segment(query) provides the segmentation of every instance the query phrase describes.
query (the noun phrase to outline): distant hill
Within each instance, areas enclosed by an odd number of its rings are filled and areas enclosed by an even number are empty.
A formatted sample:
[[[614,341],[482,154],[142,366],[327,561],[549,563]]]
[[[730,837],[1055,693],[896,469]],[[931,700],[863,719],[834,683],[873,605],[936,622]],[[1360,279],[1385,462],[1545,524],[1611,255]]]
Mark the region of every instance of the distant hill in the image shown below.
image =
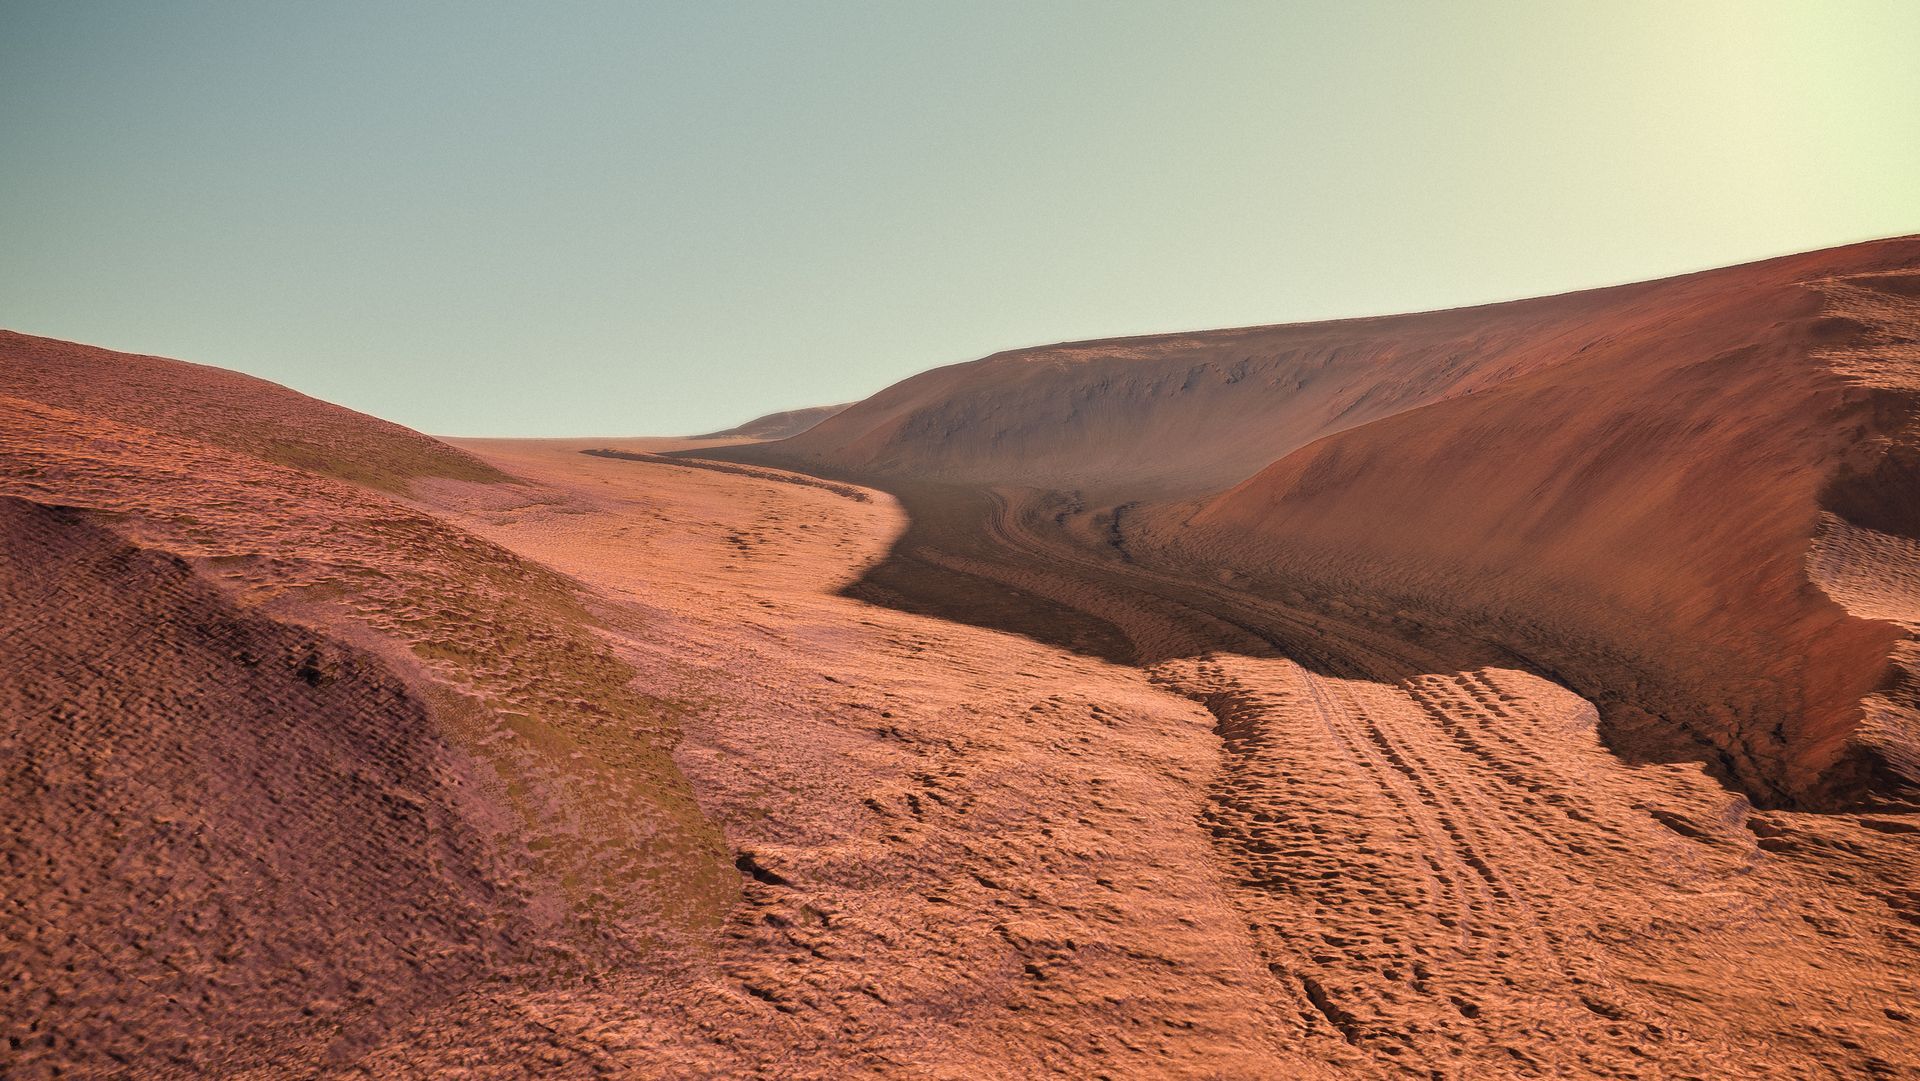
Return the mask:
[[[745,440],[779,440],[801,434],[848,408],[853,402],[833,405],[818,406],[767,414],[725,430],[687,437],[694,439],[720,439],[737,438]]]
[[[1443,312],[1073,343],[1012,351],[910,377],[787,441],[703,452],[880,484],[886,479],[1065,493],[1058,525],[1106,520],[1097,532],[1131,556],[1208,580],[1226,574],[1274,594],[1329,596],[1449,624],[1529,658],[1602,706],[1615,747],[1663,756],[1679,745],[1704,747],[1713,766],[1763,802],[1810,805],[1920,793],[1920,589],[1920,245],[1920,237],[1871,242],[1650,282]]]

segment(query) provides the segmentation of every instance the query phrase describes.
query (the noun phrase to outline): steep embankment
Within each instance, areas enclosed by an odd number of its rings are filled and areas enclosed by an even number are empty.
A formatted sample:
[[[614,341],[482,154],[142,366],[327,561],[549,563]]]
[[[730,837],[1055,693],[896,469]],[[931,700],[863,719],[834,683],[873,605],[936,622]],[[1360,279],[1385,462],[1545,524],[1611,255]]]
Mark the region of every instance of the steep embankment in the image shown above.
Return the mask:
[[[1920,240],[1876,242],[1642,284],[1449,312],[1067,345],[1008,353],[911,378],[785,442],[702,454],[796,466],[840,476],[1050,489],[1072,495],[1056,522],[1084,542],[1122,545],[1128,556],[1271,595],[1308,596],[1502,645],[1602,704],[1610,738],[1629,753],[1707,756],[1725,776],[1765,801],[1827,803],[1869,796],[1905,799],[1915,777],[1913,702],[1888,658],[1908,648],[1896,609],[1913,575],[1888,561],[1919,533],[1920,473],[1914,463],[1914,287]]]
[[[1908,792],[1915,780],[1913,703],[1888,661],[1920,612],[1893,604],[1886,591],[1911,576],[1896,549],[1913,540],[1920,476],[1913,471],[1915,394],[1885,373],[1920,331],[1920,304],[1906,297],[1913,272],[1874,270],[1832,275],[1817,265],[1809,273],[1724,275],[1676,283],[1631,327],[1554,369],[1327,438],[1290,455],[1223,495],[1136,521],[1141,538],[1186,560],[1233,568],[1269,581],[1304,579],[1471,622],[1542,662],[1610,709],[1615,745],[1633,753],[1674,754],[1676,733],[1712,747],[1726,773],[1771,801],[1830,802]]]
[[[633,672],[608,649],[605,626],[634,624],[566,579],[388,492],[479,491],[507,506],[557,499],[436,440],[235,373],[8,334],[0,339],[0,487],[7,543],[0,550],[0,744],[12,751],[0,798],[0,859],[24,876],[0,912],[11,991],[0,1012],[20,1068],[46,1074],[179,1076],[303,1070],[320,1061],[348,1062],[428,1005],[462,998],[490,979],[537,981],[596,969],[711,926],[736,893],[738,877],[670,759],[670,711],[631,685]]]

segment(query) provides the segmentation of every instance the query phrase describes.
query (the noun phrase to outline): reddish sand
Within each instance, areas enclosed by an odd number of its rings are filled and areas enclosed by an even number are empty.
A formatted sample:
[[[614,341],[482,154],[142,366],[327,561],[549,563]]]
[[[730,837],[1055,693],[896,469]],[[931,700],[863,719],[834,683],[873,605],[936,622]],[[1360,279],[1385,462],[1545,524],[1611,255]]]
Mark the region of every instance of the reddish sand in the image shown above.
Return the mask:
[[[1825,281],[1910,265],[1919,245],[1897,242],[1578,297],[1438,315],[1080,346],[1001,358],[907,382],[786,443],[717,450],[704,440],[436,441],[230,373],[15,336],[0,337],[0,745],[7,749],[0,1008],[10,1076],[1087,1077],[1920,1076],[1920,821],[1903,808],[1913,712],[1886,659],[1911,656],[1920,563],[1904,395],[1919,392],[1908,278]],[[1784,740],[1762,755],[1749,729],[1777,713]],[[1610,529],[1650,529],[1630,559]]]
[[[712,452],[886,484],[991,486],[1089,548],[1205,581],[1231,573],[1236,589],[1270,598],[1310,596],[1340,603],[1346,616],[1500,648],[1515,663],[1554,675],[1601,705],[1610,744],[1635,758],[1698,760],[1769,806],[1911,805],[1920,779],[1920,677],[1904,664],[1916,620],[1911,549],[1920,531],[1920,239],[1873,243],[1615,289],[1432,314],[1070,345],[1006,354],[912,378],[783,443]]]

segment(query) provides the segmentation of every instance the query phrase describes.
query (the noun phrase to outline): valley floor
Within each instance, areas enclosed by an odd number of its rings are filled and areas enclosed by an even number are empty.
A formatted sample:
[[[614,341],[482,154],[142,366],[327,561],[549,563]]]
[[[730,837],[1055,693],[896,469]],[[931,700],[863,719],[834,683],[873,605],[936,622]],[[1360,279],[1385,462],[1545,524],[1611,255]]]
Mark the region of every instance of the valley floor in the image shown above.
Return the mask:
[[[1601,747],[1588,702],[1503,662],[1397,641],[1079,547],[1041,529],[1018,493],[903,492],[915,520],[889,495],[658,461],[584,455],[581,441],[470,441],[466,447],[542,488],[424,481],[417,491],[436,513],[579,580],[599,599],[606,639],[652,693],[682,704],[677,762],[736,854],[745,893],[716,937],[638,975],[543,991],[494,987],[423,1016],[353,1068],[370,1076],[502,1075],[507,1062],[553,1076],[1307,1077],[1322,1076],[1912,1076],[1920,1074],[1920,827],[1900,816],[1758,813],[1692,765],[1628,765]]]

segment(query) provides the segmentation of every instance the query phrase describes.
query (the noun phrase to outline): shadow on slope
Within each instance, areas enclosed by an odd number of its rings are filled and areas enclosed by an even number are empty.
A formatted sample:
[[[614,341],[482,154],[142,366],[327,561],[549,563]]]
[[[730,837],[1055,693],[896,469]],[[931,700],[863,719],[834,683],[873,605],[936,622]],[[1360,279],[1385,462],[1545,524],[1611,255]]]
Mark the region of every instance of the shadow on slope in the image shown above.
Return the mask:
[[[854,587],[855,595],[1139,663],[1214,650],[1277,651],[1330,673],[1394,680],[1492,661],[1550,675],[1600,706],[1609,743],[1631,761],[1699,761],[1765,806],[1909,805],[1920,780],[1920,727],[1903,650],[1920,616],[1846,604],[1810,566],[1826,519],[1888,539],[1854,547],[1883,554],[1914,533],[1920,487],[1913,403],[1920,398],[1920,323],[1913,284],[1920,243],[1895,239],[1643,284],[1446,313],[1071,345],[1012,353],[911,378],[790,441],[687,452],[691,456],[791,468],[894,492],[915,521],[892,555]],[[1828,561],[1847,570],[1850,592],[1905,573],[1891,562]]]

